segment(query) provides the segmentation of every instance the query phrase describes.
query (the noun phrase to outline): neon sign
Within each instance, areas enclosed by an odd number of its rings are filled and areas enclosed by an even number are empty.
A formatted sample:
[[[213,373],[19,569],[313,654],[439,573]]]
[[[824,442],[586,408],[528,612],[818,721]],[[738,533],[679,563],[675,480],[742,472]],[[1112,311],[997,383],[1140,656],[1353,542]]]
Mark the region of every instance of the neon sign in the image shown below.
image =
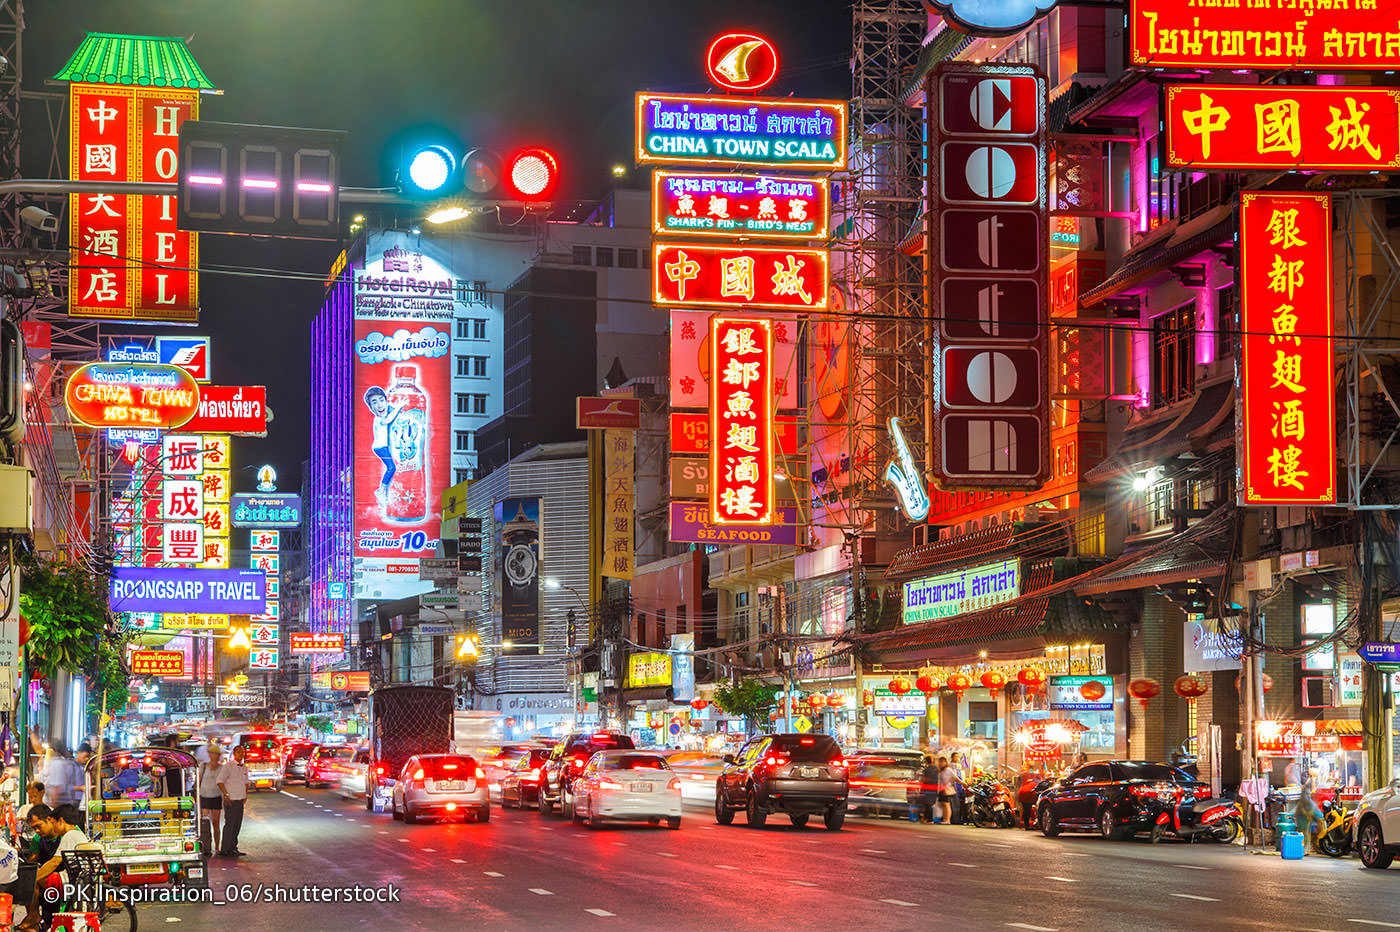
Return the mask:
[[[787,177],[769,175],[658,171],[653,173],[653,232],[702,236],[749,236],[773,239],[827,239],[829,224],[829,184],[826,179]]]
[[[64,395],[65,405],[70,415],[81,424],[95,428],[119,427],[169,430],[183,425],[197,412],[200,398],[199,386],[187,371],[176,366],[153,363],[88,363],[69,376]]]
[[[636,94],[636,161],[641,164],[658,163],[776,166],[806,169],[838,169],[846,167],[847,104],[831,101],[715,97],[640,93]]]
[[[663,306],[716,306],[789,310],[825,310],[830,289],[828,255],[826,250],[735,246],[701,246],[689,244],[653,243],[653,303]]]
[[[1328,194],[1280,194],[1249,192],[1241,195],[1241,363],[1240,500],[1245,505],[1332,504],[1335,500],[1335,406],[1333,393],[1331,203]]]
[[[711,381],[710,428],[711,444],[710,523],[717,525],[768,525],[773,523],[774,484],[773,387],[773,345],[772,322],[767,319],[716,317],[711,322]]]
[[[707,73],[716,84],[737,91],[757,92],[775,80],[778,67],[777,53],[772,43],[764,37],[746,33],[730,33],[717,37],[712,43],[706,55]]]
[[[935,12],[941,13],[963,31],[977,36],[998,36],[1018,32],[1055,6],[1058,0],[928,0]]]
[[[886,468],[885,477],[896,492],[901,510],[907,520],[920,523],[927,517],[930,507],[930,500],[921,470],[915,460],[900,425],[900,417],[891,417],[887,423],[894,454]]]
[[[1217,85],[1168,86],[1166,93],[1167,164],[1196,169],[1331,169],[1369,171],[1400,167],[1400,90],[1390,88]]]

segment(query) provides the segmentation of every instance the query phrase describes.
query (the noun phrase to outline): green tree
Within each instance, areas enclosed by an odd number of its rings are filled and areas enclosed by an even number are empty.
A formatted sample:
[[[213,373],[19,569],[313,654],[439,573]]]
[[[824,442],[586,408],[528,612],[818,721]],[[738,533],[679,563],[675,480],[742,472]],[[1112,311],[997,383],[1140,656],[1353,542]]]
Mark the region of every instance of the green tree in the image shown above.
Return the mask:
[[[89,692],[89,710],[93,713],[114,713],[124,708],[128,701],[130,676],[125,660],[127,636],[125,631],[109,631],[104,633],[99,643],[95,659],[95,672]]]
[[[333,727],[331,718],[329,716],[317,714],[305,715],[305,721],[307,725],[312,731],[322,734],[330,733]]]
[[[746,678],[730,684],[718,683],[715,688],[714,697],[716,705],[727,714],[742,716],[746,721],[747,730],[752,732],[761,715],[772,705],[777,691],[775,687],[769,686],[754,678]]]
[[[35,669],[50,678],[61,669],[80,674],[98,673],[97,662],[105,641],[116,635],[110,628],[105,583],[85,567],[74,563],[50,560],[31,554],[21,559],[22,576],[20,607],[29,624],[28,656]]]

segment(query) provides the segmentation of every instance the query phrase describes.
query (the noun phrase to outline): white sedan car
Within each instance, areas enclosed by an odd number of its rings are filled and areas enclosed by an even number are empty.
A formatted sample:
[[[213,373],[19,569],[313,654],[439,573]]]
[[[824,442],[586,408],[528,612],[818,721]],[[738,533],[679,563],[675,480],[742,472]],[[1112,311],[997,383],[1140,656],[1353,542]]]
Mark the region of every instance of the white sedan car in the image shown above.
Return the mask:
[[[655,825],[665,818],[668,828],[678,829],[681,823],[682,803],[681,779],[671,769],[661,754],[635,750],[614,749],[595,752],[573,785],[573,819],[576,823],[585,822],[592,828],[598,828],[605,819],[645,821]]]

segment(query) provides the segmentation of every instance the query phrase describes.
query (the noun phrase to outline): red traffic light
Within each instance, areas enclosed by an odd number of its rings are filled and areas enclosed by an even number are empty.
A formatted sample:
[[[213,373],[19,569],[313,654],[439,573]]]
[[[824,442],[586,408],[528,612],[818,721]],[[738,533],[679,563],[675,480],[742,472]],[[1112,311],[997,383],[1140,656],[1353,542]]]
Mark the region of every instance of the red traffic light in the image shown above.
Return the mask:
[[[527,148],[511,155],[507,161],[504,182],[508,197],[523,201],[541,201],[550,199],[557,185],[559,171],[558,162],[553,154],[543,148]]]

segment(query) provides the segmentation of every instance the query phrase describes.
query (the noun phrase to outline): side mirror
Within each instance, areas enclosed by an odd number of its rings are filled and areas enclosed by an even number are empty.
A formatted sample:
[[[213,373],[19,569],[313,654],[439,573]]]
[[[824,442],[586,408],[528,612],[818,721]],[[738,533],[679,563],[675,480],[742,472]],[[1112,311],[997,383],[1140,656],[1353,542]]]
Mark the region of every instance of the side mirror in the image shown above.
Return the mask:
[[[736,758],[734,754],[724,754],[722,758],[723,763],[728,764],[733,764],[736,762]]]

